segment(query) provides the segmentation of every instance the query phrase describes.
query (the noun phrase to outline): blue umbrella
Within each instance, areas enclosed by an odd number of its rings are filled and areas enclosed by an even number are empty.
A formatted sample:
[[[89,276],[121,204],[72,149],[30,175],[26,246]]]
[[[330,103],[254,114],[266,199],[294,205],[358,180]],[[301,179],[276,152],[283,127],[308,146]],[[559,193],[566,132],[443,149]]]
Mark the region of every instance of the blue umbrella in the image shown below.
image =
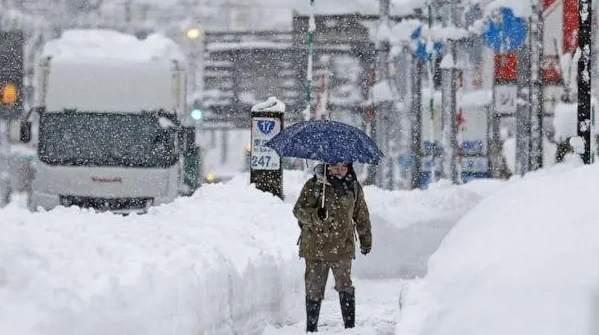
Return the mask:
[[[378,164],[383,155],[373,140],[360,129],[341,122],[322,120],[306,121],[295,124],[285,129],[265,144],[278,152],[280,156],[317,160],[330,164],[339,163],[348,163],[357,162],[371,164]]]

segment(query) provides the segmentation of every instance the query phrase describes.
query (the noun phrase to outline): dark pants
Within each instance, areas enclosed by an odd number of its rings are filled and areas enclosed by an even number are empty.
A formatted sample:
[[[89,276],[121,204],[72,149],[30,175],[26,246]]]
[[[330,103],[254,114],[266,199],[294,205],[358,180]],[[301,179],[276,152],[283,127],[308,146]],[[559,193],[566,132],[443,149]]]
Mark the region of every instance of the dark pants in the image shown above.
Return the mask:
[[[352,260],[350,259],[330,262],[313,260],[306,260],[305,281],[305,288],[307,298],[314,301],[319,301],[323,299],[329,270],[332,270],[335,281],[335,289],[339,292],[353,293],[354,289],[351,278],[351,270]]]

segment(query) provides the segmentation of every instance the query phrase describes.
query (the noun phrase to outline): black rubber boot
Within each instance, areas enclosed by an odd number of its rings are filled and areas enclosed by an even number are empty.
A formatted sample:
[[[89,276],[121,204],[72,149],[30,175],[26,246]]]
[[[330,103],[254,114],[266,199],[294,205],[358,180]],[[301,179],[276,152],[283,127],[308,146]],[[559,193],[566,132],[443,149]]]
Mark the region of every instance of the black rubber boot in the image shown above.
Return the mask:
[[[339,291],[341,310],[345,328],[355,328],[355,291],[347,292],[341,291],[340,293]]]
[[[311,300],[306,296],[306,311],[307,317],[306,332],[317,332],[318,330],[317,328],[321,304],[321,300]]]

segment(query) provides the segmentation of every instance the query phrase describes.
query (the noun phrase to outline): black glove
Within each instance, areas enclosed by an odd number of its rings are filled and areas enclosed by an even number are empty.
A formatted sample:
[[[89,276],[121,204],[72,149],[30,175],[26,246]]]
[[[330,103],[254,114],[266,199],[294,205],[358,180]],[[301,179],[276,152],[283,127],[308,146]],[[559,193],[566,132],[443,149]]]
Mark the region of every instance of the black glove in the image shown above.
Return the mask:
[[[326,209],[327,208],[318,208],[317,212],[318,218],[322,220],[326,220],[328,217],[328,213]]]
[[[361,249],[361,253],[364,255],[368,255],[366,254],[370,253],[371,249],[369,248],[363,247],[359,248]]]

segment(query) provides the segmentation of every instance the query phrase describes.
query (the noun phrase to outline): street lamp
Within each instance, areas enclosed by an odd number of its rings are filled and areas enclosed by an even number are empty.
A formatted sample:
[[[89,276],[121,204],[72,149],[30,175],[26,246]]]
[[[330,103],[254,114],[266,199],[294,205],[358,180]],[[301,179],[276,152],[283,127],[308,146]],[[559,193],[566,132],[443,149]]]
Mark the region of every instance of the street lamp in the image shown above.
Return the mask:
[[[201,109],[197,108],[194,108],[191,112],[191,114],[190,115],[193,120],[197,121],[201,121],[203,117],[203,113]]]
[[[195,40],[203,36],[203,31],[200,29],[198,28],[191,28],[186,31],[186,37],[190,40]]]

